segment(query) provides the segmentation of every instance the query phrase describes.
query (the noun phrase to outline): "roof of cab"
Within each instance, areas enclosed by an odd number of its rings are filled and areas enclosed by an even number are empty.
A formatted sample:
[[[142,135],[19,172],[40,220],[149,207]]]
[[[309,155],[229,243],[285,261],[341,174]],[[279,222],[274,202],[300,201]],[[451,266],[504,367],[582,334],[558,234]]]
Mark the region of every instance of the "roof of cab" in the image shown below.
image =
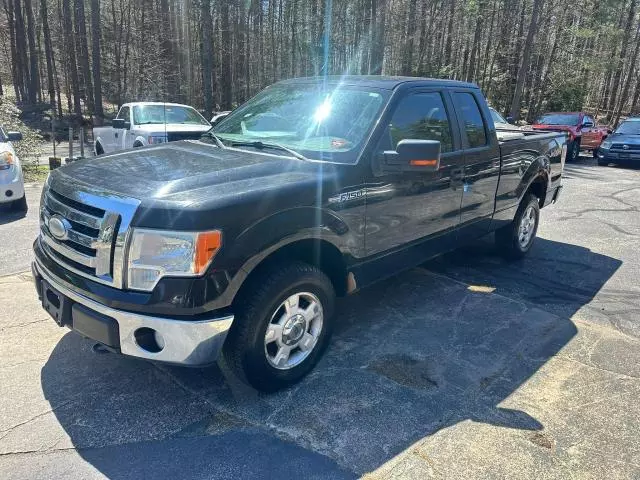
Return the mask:
[[[453,80],[400,76],[353,75],[345,76],[309,77],[302,77],[285,80],[277,83],[284,84],[320,83],[326,80],[329,83],[334,84],[339,83],[344,85],[370,87],[392,90],[402,85],[410,85],[434,87],[450,87],[479,88],[476,84]]]

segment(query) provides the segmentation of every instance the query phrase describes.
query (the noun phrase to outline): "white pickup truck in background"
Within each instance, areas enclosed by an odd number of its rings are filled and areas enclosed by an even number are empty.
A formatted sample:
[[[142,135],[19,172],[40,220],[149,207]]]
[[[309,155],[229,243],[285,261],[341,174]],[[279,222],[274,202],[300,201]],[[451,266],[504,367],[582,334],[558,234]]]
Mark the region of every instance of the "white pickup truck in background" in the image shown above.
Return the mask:
[[[99,155],[132,148],[155,144],[188,139],[197,139],[211,128],[211,124],[196,110],[192,107],[185,105],[170,103],[147,102],[123,103],[111,126],[94,128],[93,133],[95,154]]]

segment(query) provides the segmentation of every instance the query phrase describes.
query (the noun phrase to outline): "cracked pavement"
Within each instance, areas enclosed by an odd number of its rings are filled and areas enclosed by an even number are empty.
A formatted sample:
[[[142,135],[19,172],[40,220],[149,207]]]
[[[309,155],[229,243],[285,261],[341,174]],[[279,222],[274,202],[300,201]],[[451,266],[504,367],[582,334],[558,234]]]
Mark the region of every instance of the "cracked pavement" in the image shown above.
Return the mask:
[[[508,264],[496,254],[489,237],[340,301],[333,342],[318,367],[299,385],[273,395],[260,395],[234,378],[223,365],[201,370],[158,365],[92,350],[92,343],[58,326],[41,310],[27,271],[30,253],[19,250],[34,237],[32,217],[0,222],[0,273],[13,273],[0,279],[0,478],[267,478],[296,475],[306,478],[520,478],[543,479],[585,478],[640,479],[640,298],[640,210],[640,171],[598,167],[586,159],[568,167],[561,203],[544,209],[537,242],[527,260]]]

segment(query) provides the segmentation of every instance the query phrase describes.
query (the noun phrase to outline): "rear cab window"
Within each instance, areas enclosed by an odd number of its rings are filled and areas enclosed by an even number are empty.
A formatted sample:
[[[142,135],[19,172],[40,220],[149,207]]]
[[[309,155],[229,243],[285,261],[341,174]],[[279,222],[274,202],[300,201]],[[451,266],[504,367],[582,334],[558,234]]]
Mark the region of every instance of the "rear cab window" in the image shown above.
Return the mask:
[[[453,97],[458,115],[462,124],[463,137],[466,136],[468,148],[476,148],[488,145],[488,138],[486,125],[476,98],[471,92],[454,92]]]

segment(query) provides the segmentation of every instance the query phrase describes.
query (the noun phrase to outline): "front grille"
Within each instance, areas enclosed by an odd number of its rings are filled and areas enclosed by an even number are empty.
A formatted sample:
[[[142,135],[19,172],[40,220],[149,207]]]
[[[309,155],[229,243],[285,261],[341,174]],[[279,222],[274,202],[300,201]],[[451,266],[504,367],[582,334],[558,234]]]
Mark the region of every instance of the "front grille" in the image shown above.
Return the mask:
[[[632,144],[614,143],[611,148],[612,150],[633,151],[640,151],[640,144]],[[628,148],[625,148],[625,144],[626,146]]]
[[[83,193],[67,184],[58,191],[47,184],[43,190],[40,211],[40,244],[50,258],[67,269],[101,283],[119,288],[123,288],[123,280],[125,237],[132,217],[139,202],[131,199],[120,200],[115,197],[102,198],[88,193]]]
[[[194,132],[171,132],[167,133],[167,137],[169,142],[184,140],[196,140],[200,139],[205,132],[199,131]]]

